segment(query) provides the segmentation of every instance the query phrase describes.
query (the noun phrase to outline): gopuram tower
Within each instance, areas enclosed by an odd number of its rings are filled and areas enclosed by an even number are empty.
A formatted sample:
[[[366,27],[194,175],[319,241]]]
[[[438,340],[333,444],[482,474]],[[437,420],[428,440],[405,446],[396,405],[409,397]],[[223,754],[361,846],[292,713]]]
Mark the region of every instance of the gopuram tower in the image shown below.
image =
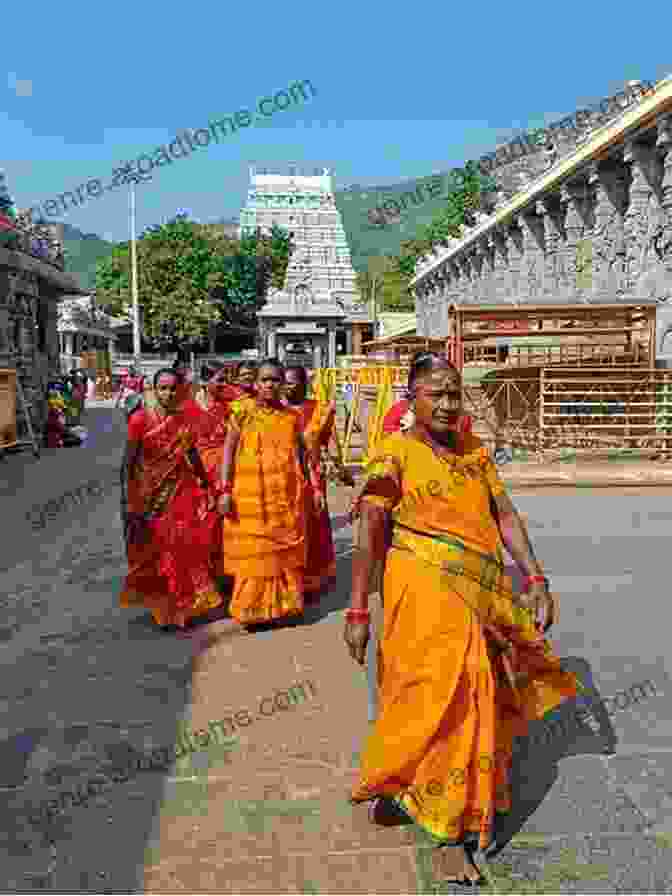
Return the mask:
[[[329,169],[315,170],[311,176],[290,166],[288,173],[272,173],[268,170],[251,167],[248,200],[240,215],[241,235],[252,233],[257,227],[266,234],[275,223],[291,233],[295,248],[289,263],[283,290],[270,290],[267,303],[258,314],[262,355],[277,356],[282,360],[294,360],[315,367],[334,367],[339,354],[361,354],[361,344],[371,328],[372,310],[362,305],[356,285],[356,276],[340,215],[335,204],[332,178]]]

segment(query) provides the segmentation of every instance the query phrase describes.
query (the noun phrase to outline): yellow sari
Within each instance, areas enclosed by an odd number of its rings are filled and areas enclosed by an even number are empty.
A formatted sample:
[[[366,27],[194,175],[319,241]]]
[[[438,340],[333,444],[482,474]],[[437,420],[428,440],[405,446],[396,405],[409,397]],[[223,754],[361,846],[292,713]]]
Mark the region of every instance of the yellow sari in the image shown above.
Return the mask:
[[[224,574],[235,579],[229,614],[242,624],[256,624],[302,613],[306,556],[305,492],[306,482],[297,455],[297,446],[300,430],[297,415],[287,408],[263,408],[250,398],[232,404],[229,427],[240,434],[233,474],[233,515],[223,519],[222,529]]]
[[[513,737],[526,733],[528,720],[537,719],[577,692],[576,678],[562,670],[547,641],[536,627],[533,612],[512,603],[511,580],[504,572],[503,551],[489,499],[505,491],[490,456],[476,436],[464,435],[460,455],[443,459],[415,435],[395,434],[380,442],[361,500],[383,508],[391,513],[392,534],[383,577],[384,623],[379,654],[380,713],[362,755],[360,779],[352,794],[354,803],[388,795],[418,824],[440,841],[455,842],[477,839],[483,849],[489,842],[494,812],[506,812],[511,806],[508,781]],[[507,641],[514,645],[513,653],[500,652]]]

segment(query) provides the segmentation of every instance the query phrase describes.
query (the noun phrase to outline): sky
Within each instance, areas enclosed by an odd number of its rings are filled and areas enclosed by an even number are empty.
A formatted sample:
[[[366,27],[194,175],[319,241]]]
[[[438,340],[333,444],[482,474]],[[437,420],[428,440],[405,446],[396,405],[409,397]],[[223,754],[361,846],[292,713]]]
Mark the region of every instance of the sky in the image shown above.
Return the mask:
[[[350,185],[386,185],[459,167],[511,138],[518,130],[542,126],[621,89],[628,79],[656,81],[672,72],[669,30],[672,13],[668,0],[649,5],[645,16],[631,9],[568,0],[560,6],[528,2],[482,5],[429,2],[410,5],[342,2],[323,7],[297,0],[291,4],[232,4],[202,0],[176,5],[117,0],[115,7],[65,0],[58,4],[3,4],[3,74],[0,78],[0,165],[17,208],[33,207],[97,178],[110,185],[113,169],[174,140],[175,135],[247,109],[254,113],[258,101],[308,79],[315,90],[271,116],[153,169],[151,180],[137,187],[137,230],[161,223],[182,208],[201,223],[237,217],[248,193],[249,165],[331,167],[337,190]],[[94,195],[52,218],[115,242],[129,238],[129,195],[125,186],[98,196]]]

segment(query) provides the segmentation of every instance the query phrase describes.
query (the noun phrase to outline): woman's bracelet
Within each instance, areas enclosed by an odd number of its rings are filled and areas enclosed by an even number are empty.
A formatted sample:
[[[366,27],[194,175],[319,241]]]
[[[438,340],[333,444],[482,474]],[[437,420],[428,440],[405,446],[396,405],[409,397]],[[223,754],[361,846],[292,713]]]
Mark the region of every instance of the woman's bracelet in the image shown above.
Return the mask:
[[[527,591],[532,584],[543,584],[548,589],[550,585],[549,580],[545,576],[541,575],[534,575],[530,576],[526,576],[524,580],[524,585]]]
[[[220,489],[220,495],[232,495],[233,487],[233,483],[229,481],[224,483],[223,484]]]
[[[370,613],[368,609],[347,608],[345,615],[346,622],[357,624],[368,624],[370,621]]]

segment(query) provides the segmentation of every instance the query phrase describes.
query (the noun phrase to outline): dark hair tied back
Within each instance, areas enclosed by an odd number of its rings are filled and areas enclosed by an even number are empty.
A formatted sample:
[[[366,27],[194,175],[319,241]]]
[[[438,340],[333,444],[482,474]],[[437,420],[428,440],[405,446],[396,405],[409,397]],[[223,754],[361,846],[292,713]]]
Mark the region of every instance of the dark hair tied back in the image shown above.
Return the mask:
[[[412,393],[418,378],[432,371],[435,366],[450,369],[459,375],[457,368],[443,355],[433,352],[416,352],[411,361],[407,387],[408,393]]]
[[[153,378],[153,387],[156,388],[160,377],[166,375],[177,378],[178,385],[184,381],[184,376],[174,368],[162,368],[157,370]]]
[[[285,372],[293,371],[297,373],[299,377],[302,384],[307,386],[308,380],[308,375],[305,367],[301,365],[297,364],[290,364],[285,367]]]

